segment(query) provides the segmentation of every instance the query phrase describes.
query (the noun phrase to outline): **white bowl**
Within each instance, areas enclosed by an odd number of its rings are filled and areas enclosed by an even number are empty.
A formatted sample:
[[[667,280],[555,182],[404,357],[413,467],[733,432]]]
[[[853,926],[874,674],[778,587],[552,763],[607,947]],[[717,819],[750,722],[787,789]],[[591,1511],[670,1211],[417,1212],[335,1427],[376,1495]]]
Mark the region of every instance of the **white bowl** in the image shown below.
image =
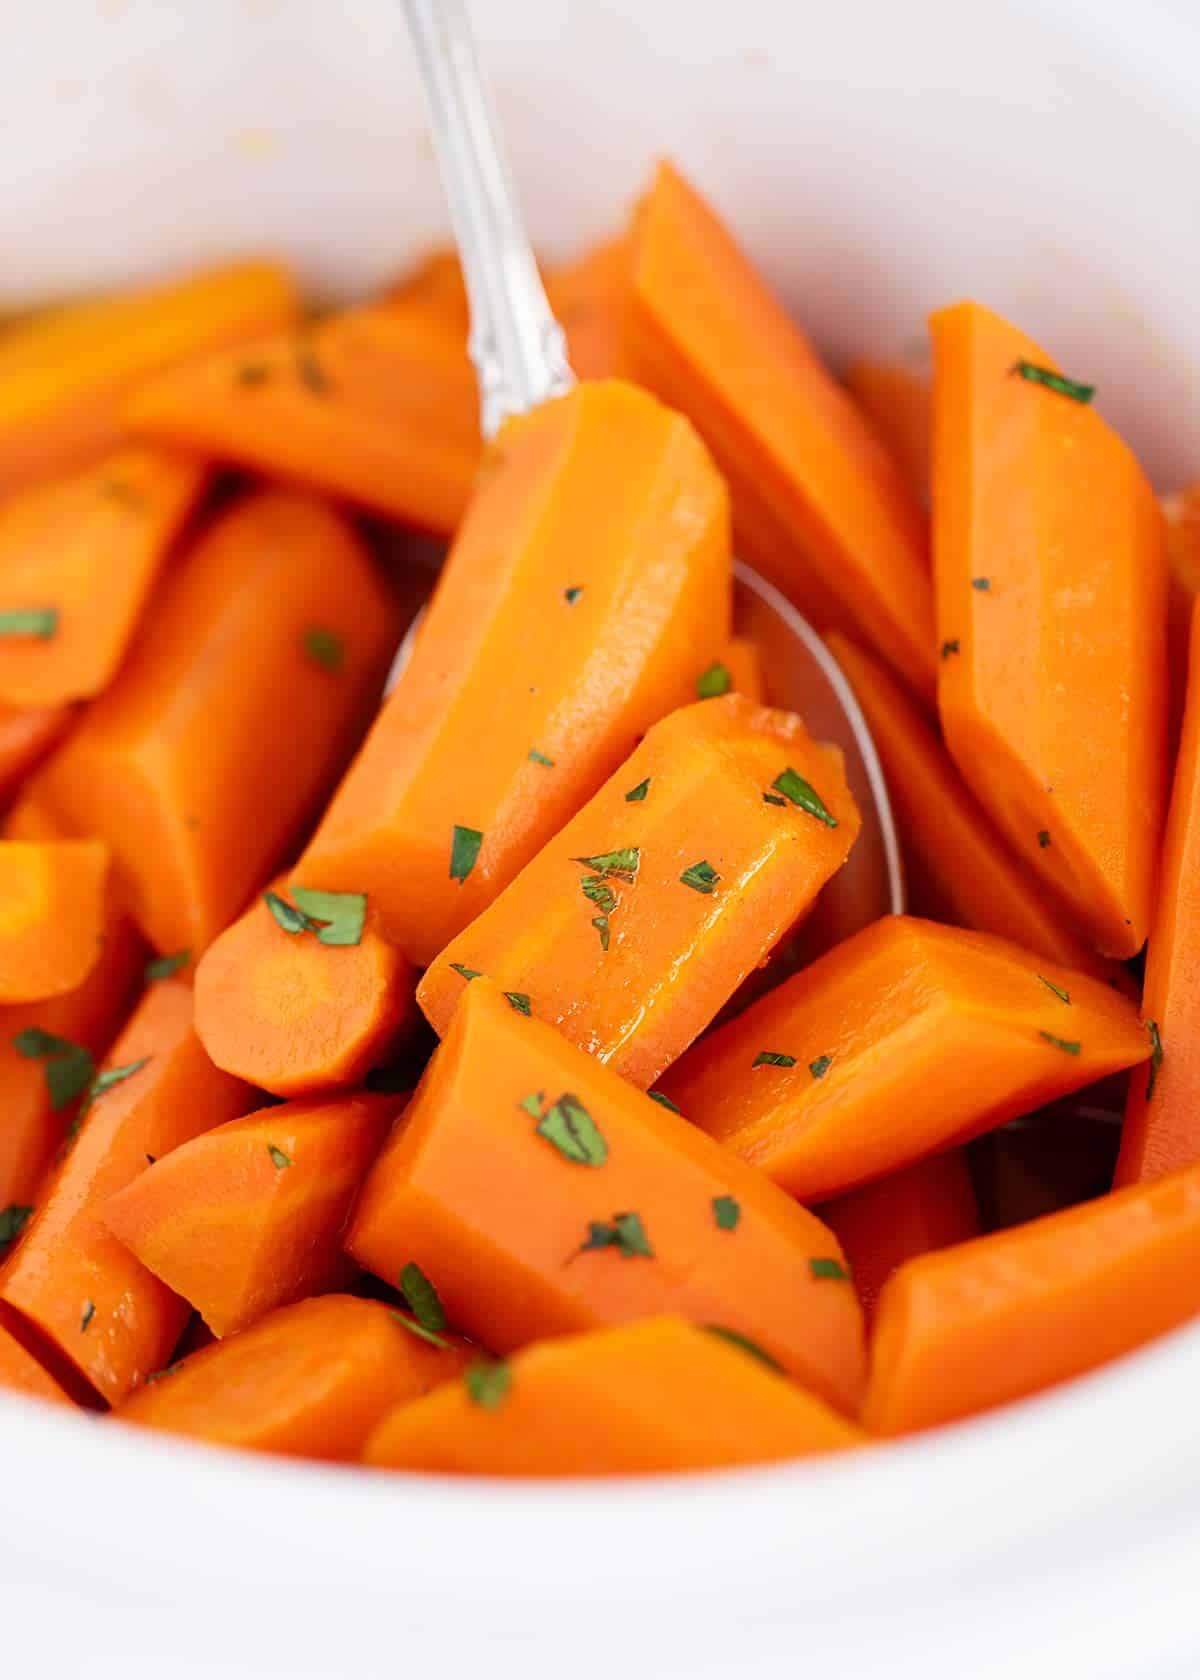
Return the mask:
[[[40,1677],[323,1680],[416,1674],[667,1680],[819,1672],[841,1679],[1194,1676],[1200,1668],[1200,1620],[1193,1609],[1200,1552],[1199,1333],[1189,1330],[1090,1379],[967,1426],[837,1463],[674,1481],[543,1487],[399,1478],[238,1459],[0,1399],[0,1587],[6,1667]],[[613,225],[659,151],[670,151],[712,195],[832,355],[911,342],[929,306],[969,292],[1013,316],[1087,380],[1165,486],[1200,465],[1196,186],[1200,173],[1194,1],[842,0],[830,7],[771,0],[477,0],[476,10],[537,241],[554,254]],[[341,294],[370,286],[446,229],[397,0],[56,0],[8,9],[0,76],[0,303],[137,275],[249,248],[282,249],[316,285]]]

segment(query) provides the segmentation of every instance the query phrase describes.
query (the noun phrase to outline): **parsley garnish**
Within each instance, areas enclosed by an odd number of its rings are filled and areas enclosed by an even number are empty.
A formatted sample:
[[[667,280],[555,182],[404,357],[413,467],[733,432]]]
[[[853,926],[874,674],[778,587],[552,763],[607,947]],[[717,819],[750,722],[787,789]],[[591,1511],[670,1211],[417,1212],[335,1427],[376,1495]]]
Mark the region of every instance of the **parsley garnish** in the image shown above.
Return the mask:
[[[24,1228],[34,1211],[33,1207],[29,1205],[10,1204],[0,1211],[0,1247],[10,1245]]]
[[[400,1287],[408,1304],[420,1325],[427,1330],[439,1333],[447,1327],[447,1316],[436,1288],[417,1263],[410,1261],[403,1268],[400,1275]]]
[[[741,1333],[724,1326],[712,1325],[705,1325],[701,1327],[751,1356],[776,1372],[782,1372],[782,1368],[776,1360],[756,1343]]]
[[[505,991],[503,995],[514,1011],[527,1017],[531,1015],[531,1000],[530,995],[514,991]]]
[[[751,1065],[752,1069],[764,1065],[778,1066],[787,1068],[795,1065],[796,1057],[788,1054],[771,1051],[760,1050],[756,1055]]]
[[[711,895],[715,889],[715,885],[721,878],[708,861],[702,859],[687,868],[679,877],[681,883],[705,895]]]
[[[471,1402],[488,1410],[496,1410],[502,1403],[511,1387],[512,1379],[511,1368],[505,1361],[480,1359],[474,1362],[465,1373],[464,1382]]]
[[[85,1301],[81,1316],[80,1327],[81,1332],[86,1332],[95,1315],[96,1309],[94,1302],[89,1299]]]
[[[832,1063],[832,1057],[826,1053],[811,1061],[808,1068],[813,1079],[820,1079],[824,1077]]]
[[[99,1072],[89,1084],[81,1109],[81,1118],[89,1111],[93,1103],[109,1089],[138,1073],[149,1061],[150,1057],[144,1057],[132,1063]]]
[[[16,1034],[12,1041],[19,1054],[29,1059],[42,1061],[52,1110],[59,1113],[84,1091],[94,1077],[95,1067],[91,1053],[82,1046],[48,1033],[36,1026],[31,1026]]]
[[[187,965],[191,957],[191,951],[186,949],[172,954],[159,956],[151,960],[145,965],[143,977],[146,984],[170,977]]]
[[[1071,1004],[1071,999],[1067,990],[1043,975],[1039,974],[1038,979],[1055,995],[1065,1004]]]
[[[536,1120],[541,1120],[544,1097],[544,1092],[530,1093],[517,1104],[522,1110]]]
[[[639,802],[644,801],[650,788],[651,778],[646,777],[624,795],[625,802]]]
[[[739,1223],[741,1211],[739,1203],[731,1196],[723,1195],[712,1198],[712,1208],[716,1224],[720,1230],[733,1232]]]
[[[27,637],[45,640],[52,638],[58,628],[59,613],[57,608],[48,607],[37,609],[13,609],[0,612],[0,637]]]
[[[453,828],[452,844],[449,873],[451,878],[463,883],[470,874],[477,860],[483,841],[483,832],[456,824]]]
[[[607,853],[572,858],[572,862],[581,864],[601,878],[612,876],[631,883],[637,875],[640,861],[640,847],[625,847]]]
[[[1017,361],[1009,371],[1028,381],[1042,386],[1081,404],[1089,404],[1095,394],[1095,386],[1077,382],[1023,359]]]
[[[611,1222],[589,1222],[588,1236],[578,1252],[613,1247],[623,1258],[638,1257],[653,1258],[653,1252],[640,1217],[635,1211],[615,1214]]]
[[[837,1259],[831,1258],[811,1257],[809,1261],[810,1273],[815,1279],[823,1280],[850,1281],[850,1274]]]
[[[583,591],[581,586],[572,586],[564,589],[564,597],[568,605],[574,605],[580,597]]]
[[[311,346],[302,344],[297,348],[296,361],[296,369],[301,382],[315,393],[324,395],[331,389],[330,381],[325,371],[319,363]]]
[[[664,1093],[657,1090],[651,1090],[646,1093],[649,1098],[677,1115],[681,1114],[681,1109]]]
[[[591,925],[597,930],[600,940],[602,951],[607,952],[610,946],[610,925],[607,915],[600,915],[591,919]]]
[[[151,1372],[144,1378],[144,1387],[158,1382],[174,1374],[183,1369],[185,1361],[181,1358],[164,1368]]]
[[[940,656],[943,661],[952,655],[960,653],[960,641],[956,638],[945,640],[941,645],[940,652]]]
[[[608,1156],[607,1142],[591,1116],[578,1097],[570,1093],[563,1093],[544,1114],[540,1115],[536,1132],[572,1163],[599,1167],[604,1164]],[[521,1105],[528,1112],[528,1097]]]
[[[365,924],[368,896],[364,893],[327,891],[296,886],[292,890],[292,896],[302,913],[313,925],[312,929],[321,943],[331,946],[355,946],[360,943]]]
[[[314,626],[305,630],[303,638],[303,648],[306,654],[325,670],[336,673],[342,669],[344,664],[344,642],[339,634],[326,628]]]
[[[1040,848],[1044,849],[1050,846],[1051,842],[1051,837],[1049,831],[1045,830],[1040,830],[1037,835],[1037,841]]]
[[[1056,1036],[1042,1029],[1039,1034],[1048,1044],[1070,1055],[1078,1056],[1081,1051],[1081,1041],[1070,1041]]]
[[[443,1337],[421,1324],[418,1320],[398,1311],[392,1310],[390,1316],[414,1336],[440,1349],[447,1349],[451,1344]]]
[[[536,749],[532,749],[527,753],[528,760],[545,767],[553,767],[554,761]]]
[[[456,972],[465,980],[469,982],[477,978],[481,977],[482,971],[477,971],[459,963],[451,963],[452,970]]]
[[[267,1150],[272,1163],[277,1170],[283,1170],[294,1166],[294,1161],[286,1153],[273,1144],[268,1144]]]
[[[717,697],[728,693],[732,686],[732,678],[728,667],[723,663],[718,661],[709,666],[696,680],[696,691],[700,698]]]
[[[824,824],[831,829],[839,825],[813,787],[792,768],[788,767],[775,780],[772,785],[773,789],[782,794],[795,805]]]
[[[285,899],[271,890],[266,890],[263,895],[263,899],[278,925],[288,934],[296,934],[316,930],[316,923],[309,917]]]
[[[991,582],[990,578],[983,576],[978,576],[971,579],[971,585],[972,589],[978,592],[990,592]]]
[[[1150,1065],[1146,1089],[1146,1100],[1149,1101],[1153,1095],[1159,1071],[1165,1058],[1158,1022],[1150,1018],[1145,1023],[1150,1037],[1151,1047]]]
[[[780,795],[768,792],[765,792],[762,797],[764,802],[772,805],[782,807],[787,805],[787,800]]]
[[[612,912],[616,905],[616,895],[601,875],[585,875],[581,880],[581,887],[585,896],[596,905],[602,913]]]

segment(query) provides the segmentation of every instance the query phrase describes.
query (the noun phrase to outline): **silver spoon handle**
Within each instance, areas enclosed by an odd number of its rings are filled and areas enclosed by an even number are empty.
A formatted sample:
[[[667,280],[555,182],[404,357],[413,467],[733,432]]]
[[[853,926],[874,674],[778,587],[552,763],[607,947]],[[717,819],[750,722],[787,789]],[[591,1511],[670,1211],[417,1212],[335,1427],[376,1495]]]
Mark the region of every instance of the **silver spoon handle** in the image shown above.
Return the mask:
[[[470,353],[478,378],[483,436],[491,437],[507,416],[528,410],[574,385],[562,331],[549,306],[524,227],[489,88],[483,74],[463,0],[404,0],[425,94],[432,137],[454,229],[470,305]]]

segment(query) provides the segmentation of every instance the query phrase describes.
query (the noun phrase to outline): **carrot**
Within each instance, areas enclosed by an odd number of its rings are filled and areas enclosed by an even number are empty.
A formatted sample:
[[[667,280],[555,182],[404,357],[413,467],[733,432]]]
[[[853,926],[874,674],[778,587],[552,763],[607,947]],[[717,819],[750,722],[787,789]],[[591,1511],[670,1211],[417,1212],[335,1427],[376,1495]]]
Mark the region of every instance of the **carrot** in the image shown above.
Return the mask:
[[[557,1339],[524,1350],[510,1364],[479,1361],[460,1382],[447,1382],[424,1399],[397,1406],[368,1438],[363,1460],[371,1465],[396,1469],[545,1477],[707,1469],[804,1457],[866,1444],[861,1432],[817,1398],[785,1382],[752,1353],[710,1329],[665,1316],[636,1324]]]
[[[1067,970],[993,937],[904,916],[884,918],[838,946],[698,1045],[664,1080],[663,1088],[689,1118],[804,1201],[838,1194],[968,1139],[1118,1070],[1144,1062],[1150,1043],[1131,1002],[1092,977]]]
[[[663,163],[635,220],[624,348],[635,377],[689,415],[709,444],[731,487],[737,548],[800,606],[820,629],[839,628],[867,640],[918,691],[932,696],[936,648],[923,516],[902,475],[849,396],[831,376],[711,208],[670,165]]]
[[[460,1342],[439,1336],[440,1347],[396,1321],[402,1317],[382,1304],[342,1295],[330,1295],[278,1309],[248,1330],[199,1351],[157,1375],[128,1398],[116,1413],[119,1421],[188,1436],[231,1448],[334,1461],[355,1460],[376,1424],[399,1403],[412,1400],[455,1375],[470,1355]]]
[[[84,300],[10,326],[0,338],[0,493],[6,495],[35,479],[74,469],[113,447],[121,436],[121,407],[129,392],[148,376],[192,358],[288,325],[299,318],[300,302],[290,274],[268,262],[245,262],[194,273],[182,279]]]
[[[600,379],[624,375],[627,371],[621,345],[621,324],[630,282],[631,252],[629,239],[620,237],[592,246],[576,262],[549,270],[546,276],[546,290],[552,310],[564,328],[570,365],[581,379]]]
[[[973,797],[927,719],[882,664],[836,632],[828,637],[829,645],[854,690],[878,750],[903,844],[905,869],[914,912],[998,935],[1063,965],[1125,984],[1120,966],[1098,956],[1090,944],[1064,920],[1063,914],[1026,866],[1021,863]]]
[[[281,1097],[297,1096],[360,1083],[372,1067],[382,1063],[415,1020],[414,973],[401,952],[380,935],[374,910],[357,895],[336,895],[328,902],[317,900],[315,916],[306,914],[315,904],[303,891],[295,901],[284,878],[219,936],[203,956],[196,973],[196,1030],[217,1066]],[[337,920],[319,920],[321,911]]]
[[[529,998],[532,1010],[637,1085],[648,1087],[713,1018],[747,974],[766,957],[844,861],[860,825],[837,749],[812,743],[799,718],[729,695],[679,710],[654,727],[629,759],[525,868],[504,894],[441,952],[419,983],[418,1001],[435,1030],[443,1034],[472,971],[483,972],[504,989]]]
[[[965,1154],[960,1148],[928,1158],[825,1203],[816,1210],[841,1243],[867,1320],[871,1322],[882,1286],[902,1261],[978,1236],[981,1222]]]
[[[389,598],[348,523],[319,501],[279,491],[248,496],[217,518],[174,572],[143,635],[112,688],[97,701],[38,778],[38,794],[68,829],[108,839],[120,888],[149,941],[164,955],[186,948],[196,957],[278,866],[342,765],[376,699],[397,626]]]
[[[450,535],[465,511],[480,458],[477,390],[461,340],[416,312],[370,306],[331,315],[299,331],[289,331],[172,371],[136,392],[125,417],[132,433],[156,442],[179,445],[358,503],[369,509],[441,535]]]
[[[759,646],[749,637],[736,635],[731,637],[725,648],[722,662],[729,675],[729,689],[761,705],[766,699]]]
[[[236,1114],[249,1101],[246,1087],[211,1065],[193,1031],[191,988],[176,979],[151,986],[110,1053],[107,1066],[89,1089],[91,1102],[76,1139],[47,1186],[22,1241],[0,1271],[0,1301],[43,1334],[108,1403],[114,1404],[167,1359],[187,1320],[188,1307],[153,1276],[109,1232],[102,1216],[111,1197],[147,1169],[148,1157],[160,1157],[199,1132]]]
[[[1200,1166],[1151,1183],[1135,1186],[1026,1224],[906,1262],[885,1286],[876,1315],[871,1378],[862,1418],[866,1427],[876,1434],[895,1435],[940,1424],[1038,1392],[1127,1352],[1200,1312]]]
[[[1132,452],[1083,398],[1090,388],[1063,382],[1043,350],[1015,328],[975,303],[961,303],[932,316],[935,357],[934,509],[940,660],[939,705],[947,746],[971,789],[1010,842],[1105,955],[1135,955],[1146,939],[1165,802],[1166,704],[1164,527],[1158,504]]]
[[[12,1391],[42,1400],[69,1405],[73,1403],[70,1397],[33,1355],[6,1329],[0,1328],[0,1389]]]
[[[719,655],[728,629],[730,560],[726,490],[688,423],[630,385],[588,384],[507,423],[492,447],[481,488],[458,535],[409,663],[294,874],[304,887],[365,891],[381,915],[384,932],[422,966],[484,908],[617,766],[652,722],[693,695],[696,673]]]
[[[82,471],[23,490],[0,508],[0,702],[20,708],[48,708],[99,693],[110,683],[125,653],[174,540],[205,487],[207,473],[201,463],[158,450],[132,447],[115,451]]]
[[[94,840],[30,842],[0,839],[0,1005],[32,1002],[76,991],[97,962],[101,950],[109,856],[106,844]]]
[[[9,707],[0,701],[0,803],[7,801],[16,793],[23,780],[60,741],[78,715],[75,706],[61,705],[29,709]]]
[[[465,349],[469,328],[469,306],[459,257],[453,245],[434,248],[385,288],[381,300],[389,307],[418,315],[432,325],[437,325]]]
[[[845,375],[845,384],[900,467],[915,496],[922,502],[929,499],[931,476],[932,406],[931,382],[927,370],[899,360],[865,358],[854,362]]]
[[[369,1173],[351,1223],[346,1247],[358,1262],[393,1283],[407,1264],[415,1264],[438,1291],[449,1321],[502,1354],[544,1337],[675,1311],[746,1336],[840,1410],[855,1406],[862,1374],[861,1315],[836,1242],[820,1222],[736,1158],[480,979],[471,984],[403,1119]]]
[[[356,1094],[269,1107],[194,1136],[122,1188],[107,1203],[102,1214],[107,1227],[147,1270],[196,1309],[218,1338],[241,1330],[274,1308],[323,1291],[345,1278],[340,1236],[354,1193],[380,1146],[400,1101],[394,1096]]]
[[[1163,497],[1162,504],[1166,525],[1168,565],[1168,603],[1167,636],[1169,682],[1168,727],[1168,760],[1173,765],[1177,755],[1187,688],[1191,623],[1194,604],[1200,589],[1200,482]]]

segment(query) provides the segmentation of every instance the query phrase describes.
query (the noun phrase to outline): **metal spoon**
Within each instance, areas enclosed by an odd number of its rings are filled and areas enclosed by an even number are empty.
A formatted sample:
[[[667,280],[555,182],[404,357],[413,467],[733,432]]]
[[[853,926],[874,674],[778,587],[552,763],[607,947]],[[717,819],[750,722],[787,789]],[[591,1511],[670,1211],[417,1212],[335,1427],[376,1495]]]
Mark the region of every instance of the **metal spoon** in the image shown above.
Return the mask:
[[[565,336],[548,303],[521,216],[494,106],[483,74],[463,0],[404,0],[425,94],[432,137],[455,234],[470,307],[469,352],[479,380],[482,435],[492,437],[504,419],[568,391],[575,382],[566,354]],[[803,929],[806,954],[840,940],[881,915],[905,910],[905,889],[897,835],[882,769],[865,719],[840,668],[814,629],[769,582],[741,562],[734,562],[734,619],[739,631],[753,637],[759,648],[770,703],[800,713],[814,737],[836,743],[844,752],[847,778],[862,813],[862,830],[848,862],[822,893],[817,912]],[[397,654],[388,682],[389,690],[404,669],[421,621],[418,614]]]

